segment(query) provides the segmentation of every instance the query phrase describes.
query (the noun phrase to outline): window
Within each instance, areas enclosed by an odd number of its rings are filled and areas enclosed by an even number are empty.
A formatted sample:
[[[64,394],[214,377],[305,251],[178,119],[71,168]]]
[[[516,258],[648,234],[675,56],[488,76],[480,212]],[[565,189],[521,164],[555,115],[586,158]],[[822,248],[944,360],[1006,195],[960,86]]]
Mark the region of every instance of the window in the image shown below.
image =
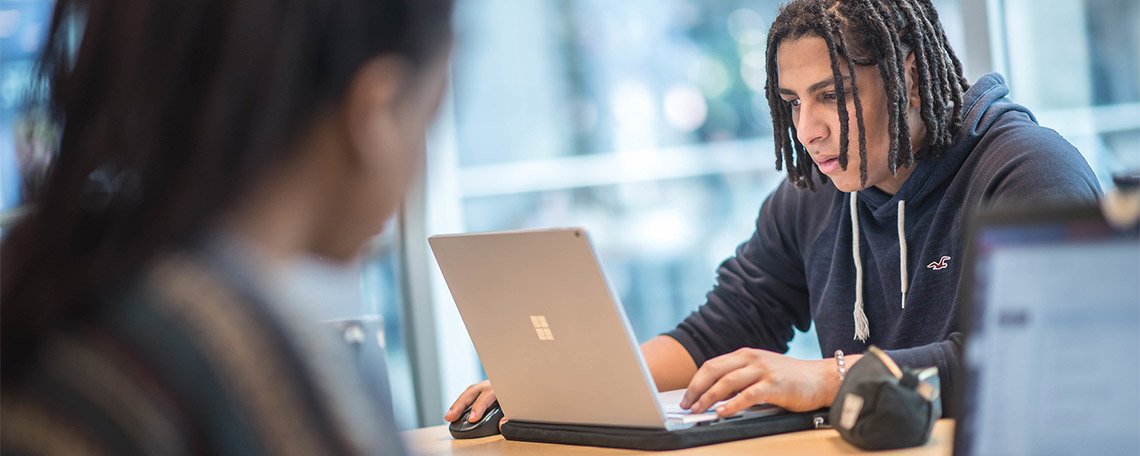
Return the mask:
[[[1113,188],[1112,175],[1140,172],[1140,2],[1133,0],[1068,0],[1051,2],[1047,8],[1032,0],[1003,0],[998,3],[1002,30],[997,45],[1005,44],[997,65],[1007,74],[1012,99],[1032,109],[1042,125],[1055,129],[1081,150],[1106,189]]]
[[[23,107],[32,78],[32,70],[47,29],[53,2],[46,0],[29,0],[25,1],[0,1],[0,210],[4,211],[0,218],[0,227],[6,226],[17,212],[16,208],[22,199],[24,179],[23,174],[37,174],[45,170],[51,156],[50,149],[43,144],[52,144],[52,133],[45,122],[35,122],[35,113],[24,112]]]

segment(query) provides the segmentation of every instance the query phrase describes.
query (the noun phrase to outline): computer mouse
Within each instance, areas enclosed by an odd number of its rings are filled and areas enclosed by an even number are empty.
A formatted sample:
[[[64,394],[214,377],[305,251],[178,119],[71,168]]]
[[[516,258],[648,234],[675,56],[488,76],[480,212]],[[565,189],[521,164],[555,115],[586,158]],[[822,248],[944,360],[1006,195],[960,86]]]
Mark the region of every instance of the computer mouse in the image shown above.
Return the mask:
[[[452,422],[449,426],[449,430],[454,439],[468,439],[485,437],[500,434],[499,423],[504,416],[501,408],[497,400],[486,410],[480,420],[473,423],[468,420],[469,415],[471,412],[471,407],[467,408],[456,421]]]

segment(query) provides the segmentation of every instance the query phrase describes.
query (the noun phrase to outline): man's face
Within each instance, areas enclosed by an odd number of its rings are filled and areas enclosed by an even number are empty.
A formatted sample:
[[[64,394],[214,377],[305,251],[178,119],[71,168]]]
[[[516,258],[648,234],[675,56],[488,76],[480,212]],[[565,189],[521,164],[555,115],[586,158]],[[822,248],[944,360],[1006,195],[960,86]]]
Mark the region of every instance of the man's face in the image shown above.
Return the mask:
[[[851,92],[851,80],[846,61],[840,57],[840,73],[844,78],[845,97],[849,123],[848,138],[841,138],[833,71],[826,42],[821,37],[809,36],[784,41],[777,47],[778,85],[781,98],[790,104],[793,123],[799,140],[804,144],[820,171],[831,179],[839,190],[849,192],[875,186],[891,194],[896,193],[910,173],[910,169],[899,168],[898,175],[891,175],[888,162],[890,139],[887,129],[889,120],[887,98],[883,80],[876,66],[855,66],[855,77],[862,107],[862,115],[866,133],[867,164],[868,178],[865,186],[861,182],[858,131],[854,101]],[[848,165],[846,171],[839,166],[840,141],[848,141]]]

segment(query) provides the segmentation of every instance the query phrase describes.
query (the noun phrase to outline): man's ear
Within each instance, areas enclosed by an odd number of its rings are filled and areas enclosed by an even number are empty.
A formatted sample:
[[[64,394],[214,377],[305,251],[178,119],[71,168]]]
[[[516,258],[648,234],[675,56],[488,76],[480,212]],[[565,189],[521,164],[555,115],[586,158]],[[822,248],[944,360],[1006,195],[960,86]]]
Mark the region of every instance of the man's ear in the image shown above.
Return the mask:
[[[907,56],[904,63],[905,67],[905,72],[908,104],[915,108],[921,108],[921,98],[919,88],[919,78],[915,54],[912,50]]]
[[[352,166],[363,166],[375,159],[375,147],[386,141],[394,140],[398,131],[396,105],[406,82],[410,67],[406,60],[397,56],[388,55],[373,58],[361,66],[353,76],[344,95],[341,115],[343,119],[347,139],[350,145],[347,158]]]

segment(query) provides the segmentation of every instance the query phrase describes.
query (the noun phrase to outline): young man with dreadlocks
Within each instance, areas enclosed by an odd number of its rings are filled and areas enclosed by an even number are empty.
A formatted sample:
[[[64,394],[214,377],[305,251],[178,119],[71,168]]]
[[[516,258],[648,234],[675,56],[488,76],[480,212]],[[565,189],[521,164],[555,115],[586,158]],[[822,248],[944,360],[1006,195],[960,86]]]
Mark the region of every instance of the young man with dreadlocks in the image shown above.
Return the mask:
[[[837,359],[798,360],[783,356],[796,328],[804,332],[814,320],[824,357],[842,351],[849,367],[874,343],[905,367],[938,366],[944,395],[953,389],[961,345],[955,319],[965,219],[973,209],[1009,200],[1096,200],[1101,188],[1079,152],[1054,131],[1037,125],[1031,112],[1005,98],[1009,91],[1000,75],[989,73],[970,87],[929,0],[796,0],[783,7],[768,33],[766,93],[775,129],[776,168],[786,167],[788,178],[762,205],[754,235],[719,267],[717,282],[704,305],[672,330],[641,345],[648,365],[660,390],[688,388],[681,405],[701,413],[720,400],[729,400],[716,409],[723,417],[762,401],[793,410],[812,410],[830,405],[840,384]],[[468,389],[448,412],[448,419],[473,403],[475,420],[495,396],[485,381]]]

